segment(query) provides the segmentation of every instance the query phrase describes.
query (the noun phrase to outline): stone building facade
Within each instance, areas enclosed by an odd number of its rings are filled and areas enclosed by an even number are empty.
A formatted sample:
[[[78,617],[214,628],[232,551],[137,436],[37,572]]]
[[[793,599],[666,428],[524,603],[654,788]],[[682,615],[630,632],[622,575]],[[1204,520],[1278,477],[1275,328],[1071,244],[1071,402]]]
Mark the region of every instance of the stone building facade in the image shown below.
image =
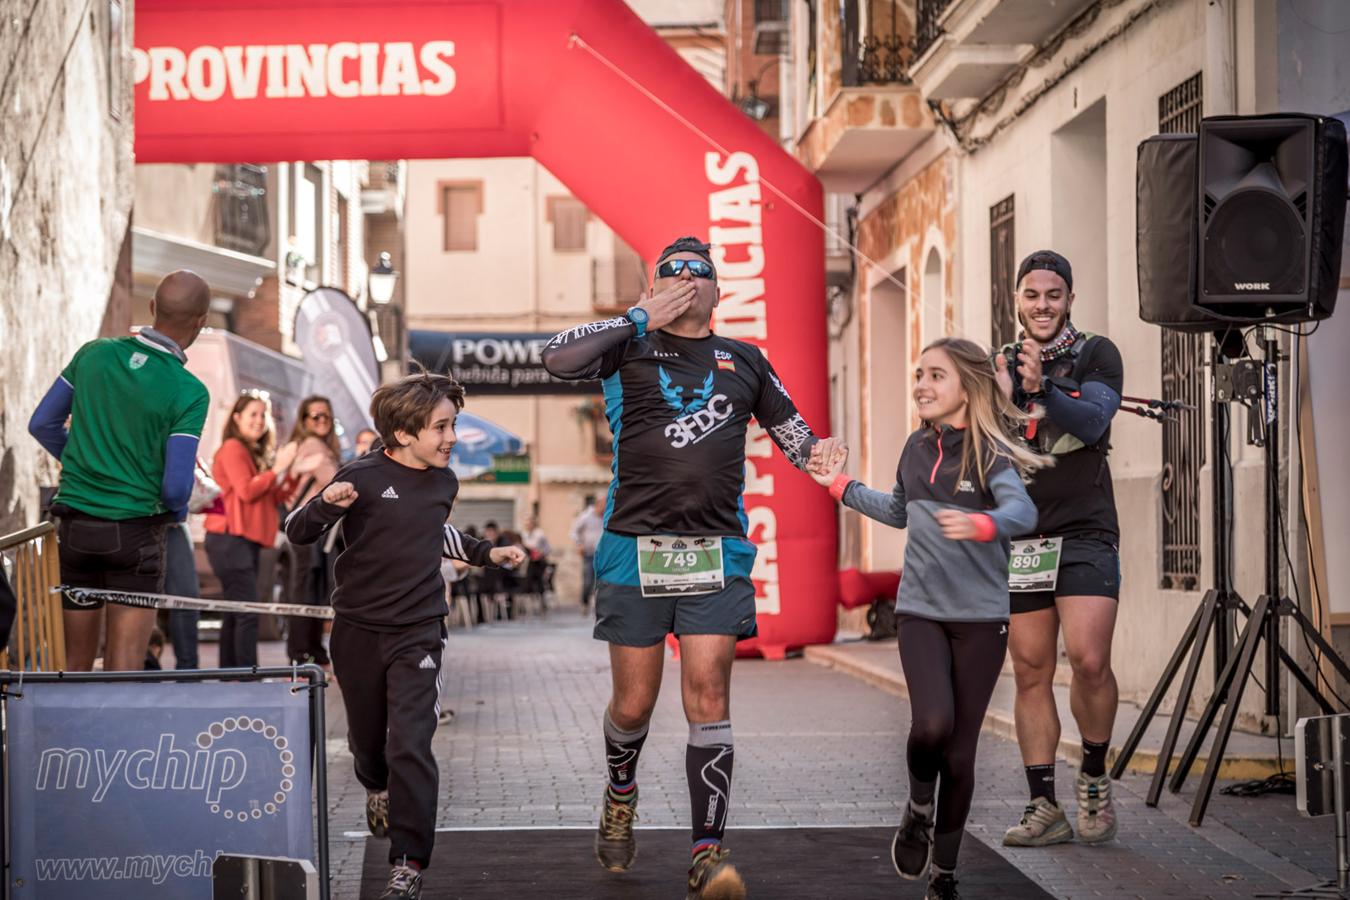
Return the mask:
[[[0,339],[8,349],[0,376],[0,534],[32,525],[39,516],[39,486],[56,484],[57,466],[27,433],[27,422],[36,405],[79,344],[99,336],[123,333],[130,320],[130,229],[133,200],[133,127],[131,51],[132,3],[95,4],[56,0],[40,4],[0,4],[0,55],[10,73],[0,96],[0,292]]]

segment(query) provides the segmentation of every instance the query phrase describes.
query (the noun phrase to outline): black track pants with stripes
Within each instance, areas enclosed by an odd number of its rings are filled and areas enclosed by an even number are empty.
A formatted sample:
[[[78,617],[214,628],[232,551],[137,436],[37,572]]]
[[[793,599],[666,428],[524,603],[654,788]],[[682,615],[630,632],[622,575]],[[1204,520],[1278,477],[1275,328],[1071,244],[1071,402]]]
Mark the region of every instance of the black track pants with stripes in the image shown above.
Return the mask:
[[[438,794],[438,771],[431,744],[438,722],[438,684],[447,633],[443,621],[438,619],[392,632],[378,632],[355,625],[338,616],[330,638],[330,654],[347,715],[348,739],[358,780],[366,789],[389,791],[390,862],[412,859],[425,868],[429,863],[434,842]]]

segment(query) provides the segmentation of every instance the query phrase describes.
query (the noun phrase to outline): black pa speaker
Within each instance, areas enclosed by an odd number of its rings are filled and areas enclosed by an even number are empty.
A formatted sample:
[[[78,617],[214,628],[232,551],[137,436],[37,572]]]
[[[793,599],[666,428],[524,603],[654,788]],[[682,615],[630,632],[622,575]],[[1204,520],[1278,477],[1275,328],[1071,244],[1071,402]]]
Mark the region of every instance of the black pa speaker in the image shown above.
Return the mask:
[[[1214,331],[1228,324],[1291,323],[1323,319],[1333,314],[1338,286],[1346,206],[1347,154],[1345,126],[1337,119],[1297,114],[1213,118],[1203,120],[1200,135],[1159,135],[1142,142],[1138,152],[1137,189],[1137,245],[1141,319],[1184,331]]]

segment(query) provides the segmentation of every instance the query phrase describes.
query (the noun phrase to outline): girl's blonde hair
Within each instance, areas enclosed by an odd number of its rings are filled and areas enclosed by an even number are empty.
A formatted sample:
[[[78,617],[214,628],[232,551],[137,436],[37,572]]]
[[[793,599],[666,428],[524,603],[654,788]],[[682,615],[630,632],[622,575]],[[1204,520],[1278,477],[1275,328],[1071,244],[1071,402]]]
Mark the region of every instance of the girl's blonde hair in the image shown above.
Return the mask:
[[[1037,453],[1027,447],[1021,437],[1021,427],[1041,415],[1024,413],[1003,392],[997,383],[994,363],[988,352],[977,343],[962,338],[944,337],[930,343],[924,350],[940,349],[951,359],[961,386],[967,397],[968,439],[963,442],[960,478],[967,479],[973,466],[982,487],[986,486],[986,477],[996,458],[1005,458],[1024,476],[1031,472],[1054,464],[1053,457]]]

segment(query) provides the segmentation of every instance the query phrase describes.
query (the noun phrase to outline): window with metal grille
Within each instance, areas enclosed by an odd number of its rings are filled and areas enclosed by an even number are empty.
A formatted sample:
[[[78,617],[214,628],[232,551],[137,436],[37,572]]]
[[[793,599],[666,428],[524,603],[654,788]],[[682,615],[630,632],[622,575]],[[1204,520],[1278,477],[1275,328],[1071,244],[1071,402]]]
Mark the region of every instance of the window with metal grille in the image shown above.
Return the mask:
[[[270,240],[270,230],[266,190],[267,170],[262,166],[243,164],[217,165],[213,190],[215,197],[215,243],[219,247],[257,256],[263,254]]]
[[[1165,589],[1198,590],[1201,572],[1199,472],[1205,461],[1204,421],[1204,336],[1161,329],[1161,391],[1163,400],[1178,400],[1192,408],[1182,409],[1162,424],[1162,554],[1160,586]],[[1159,131],[1163,133],[1197,133],[1202,115],[1202,77],[1199,72],[1159,98]]]
[[[991,339],[993,347],[997,348],[1015,339],[1017,327],[1014,297],[1015,260],[1014,231],[1014,196],[1010,195],[991,207],[990,212],[991,280]]]
[[[482,182],[439,182],[438,187],[438,214],[443,215],[443,250],[448,251],[473,251],[477,250],[478,218],[483,211]]]

